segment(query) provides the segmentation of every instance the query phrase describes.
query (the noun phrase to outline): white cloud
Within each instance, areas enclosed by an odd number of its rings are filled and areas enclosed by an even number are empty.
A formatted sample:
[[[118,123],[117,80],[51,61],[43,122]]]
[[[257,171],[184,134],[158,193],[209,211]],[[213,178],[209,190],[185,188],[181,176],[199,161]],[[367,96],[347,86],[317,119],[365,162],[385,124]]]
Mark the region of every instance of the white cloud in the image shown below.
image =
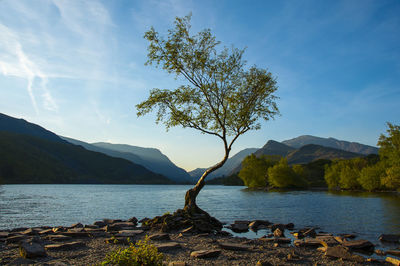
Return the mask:
[[[0,64],[1,73],[6,76],[13,76],[25,79],[27,80],[27,91],[30,97],[32,105],[37,114],[39,111],[35,91],[42,91],[42,95],[43,107],[48,110],[57,111],[58,108],[56,103],[47,87],[48,80],[46,74],[42,72],[38,65],[35,64],[23,50],[17,34],[7,27],[1,24],[0,25],[0,29],[1,33],[0,38],[1,49]],[[37,79],[40,82],[36,82]]]

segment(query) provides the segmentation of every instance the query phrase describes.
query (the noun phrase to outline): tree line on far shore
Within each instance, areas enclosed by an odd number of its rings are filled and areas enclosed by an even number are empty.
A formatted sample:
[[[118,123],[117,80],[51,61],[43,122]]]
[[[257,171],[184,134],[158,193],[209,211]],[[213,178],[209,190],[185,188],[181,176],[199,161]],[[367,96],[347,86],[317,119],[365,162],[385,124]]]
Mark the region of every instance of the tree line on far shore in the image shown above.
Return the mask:
[[[242,170],[237,174],[246,186],[252,188],[259,187],[282,188],[296,188],[327,187],[334,190],[365,190],[369,191],[386,190],[400,190],[400,126],[387,123],[388,127],[387,131],[387,135],[382,134],[379,139],[378,144],[380,148],[379,155],[370,155],[358,158],[339,160],[318,160],[307,164],[297,165],[289,165],[286,158],[282,158],[277,156],[262,156],[258,157],[253,154],[245,158],[242,164]]]

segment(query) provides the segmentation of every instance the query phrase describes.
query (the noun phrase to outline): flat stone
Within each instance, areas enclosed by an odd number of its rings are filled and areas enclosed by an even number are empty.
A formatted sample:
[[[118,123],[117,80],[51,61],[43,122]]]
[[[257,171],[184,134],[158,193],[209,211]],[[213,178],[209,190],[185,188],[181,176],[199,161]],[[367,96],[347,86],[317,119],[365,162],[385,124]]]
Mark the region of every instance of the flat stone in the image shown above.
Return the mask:
[[[390,263],[394,265],[399,266],[400,264],[400,260],[392,257],[386,257],[386,258],[385,260]]]
[[[311,238],[305,238],[307,239],[300,240],[296,240],[294,241],[294,245],[298,247],[309,247],[316,248],[322,246],[324,246],[323,245],[320,240],[315,239]]]
[[[218,243],[221,248],[223,249],[237,251],[247,251],[252,248],[251,247],[246,245],[244,245],[233,243]]]
[[[81,242],[68,242],[70,243],[54,244],[47,245],[46,244],[45,249],[50,251],[59,250],[68,250],[70,249],[81,248],[86,246],[85,243]]]
[[[6,240],[6,244],[9,244],[18,243],[23,240],[27,239],[27,236],[25,235],[17,235],[13,236],[9,236]]]
[[[374,245],[369,241],[367,240],[363,240],[361,239],[359,240],[345,241],[341,244],[348,248],[354,250],[354,249],[358,249],[367,250],[374,249]]]
[[[172,250],[181,248],[181,245],[179,243],[175,242],[170,242],[168,243],[161,244],[157,244],[156,243],[155,248],[156,246],[159,252],[164,252]]]
[[[46,252],[43,245],[41,243],[32,241],[24,241],[20,243],[19,250],[21,257],[30,259],[32,258],[43,257],[47,256]]]
[[[169,240],[171,239],[169,235],[170,234],[163,233],[159,233],[157,234],[153,234],[149,236],[149,239],[155,241]]]
[[[137,235],[144,233],[144,231],[142,230],[122,230],[120,231],[116,234],[114,235],[117,237],[135,237]]]
[[[381,236],[380,234],[379,240],[383,242],[391,242],[398,243],[400,240],[400,235],[386,234],[382,234]]]
[[[229,228],[234,232],[239,233],[250,231],[249,230],[248,224],[244,223],[233,223],[235,224],[231,224]]]
[[[136,227],[137,226],[133,223],[129,222],[117,222],[119,223],[108,224],[106,227],[106,231],[118,231],[126,229],[128,229],[128,230]]]
[[[191,252],[190,256],[196,258],[211,258],[218,257],[220,255],[221,251],[222,250],[214,249],[212,250],[200,250]]]
[[[50,235],[46,237],[51,241],[60,242],[64,241],[68,241],[72,239],[70,236],[62,235]]]
[[[359,262],[364,262],[364,258],[362,256],[351,254],[345,247],[341,246],[337,246],[333,247],[329,247],[326,249],[325,256],[347,260]]]
[[[34,235],[38,234],[38,231],[40,230],[36,230],[34,229],[30,228],[24,231],[20,232],[20,234],[27,235]]]
[[[53,232],[53,230],[51,229],[45,229],[38,232],[39,235],[43,235],[52,234]]]
[[[387,250],[386,253],[387,254],[393,255],[397,257],[400,257],[400,250]]]

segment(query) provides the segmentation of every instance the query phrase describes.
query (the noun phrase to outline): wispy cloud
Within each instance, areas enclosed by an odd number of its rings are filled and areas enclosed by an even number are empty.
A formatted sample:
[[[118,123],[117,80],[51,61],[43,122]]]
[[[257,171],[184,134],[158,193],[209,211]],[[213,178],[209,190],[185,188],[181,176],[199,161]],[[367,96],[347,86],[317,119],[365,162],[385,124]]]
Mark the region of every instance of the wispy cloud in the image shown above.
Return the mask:
[[[0,25],[1,36],[0,41],[2,49],[2,56],[0,56],[0,69],[2,74],[6,76],[13,76],[26,79],[27,81],[27,86],[26,88],[31,100],[32,105],[36,113],[38,114],[39,110],[37,102],[36,95],[41,93],[43,106],[46,110],[57,111],[58,107],[47,86],[48,78],[45,73],[41,71],[40,67],[32,61],[24,51],[17,35],[12,30],[1,24]]]

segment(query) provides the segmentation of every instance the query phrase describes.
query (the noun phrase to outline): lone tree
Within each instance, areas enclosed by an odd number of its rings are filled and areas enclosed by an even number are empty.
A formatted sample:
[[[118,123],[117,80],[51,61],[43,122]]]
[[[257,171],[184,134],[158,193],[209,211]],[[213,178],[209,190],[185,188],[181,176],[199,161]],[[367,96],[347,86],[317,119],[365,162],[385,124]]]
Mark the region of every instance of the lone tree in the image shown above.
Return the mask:
[[[176,17],[175,22],[175,27],[169,30],[167,39],[162,38],[153,27],[145,33],[144,38],[149,41],[147,65],[155,64],[162,67],[167,72],[186,79],[187,83],[173,90],[163,89],[152,89],[147,100],[137,105],[137,115],[142,116],[156,109],[157,113],[156,123],[162,122],[168,129],[175,126],[196,129],[202,133],[216,136],[223,141],[225,155],[220,162],[206,170],[195,186],[186,192],[184,210],[190,213],[205,213],[196,204],[196,197],[204,186],[206,177],[211,173],[224,165],[229,156],[233,143],[242,135],[248,131],[260,129],[259,119],[269,120],[279,113],[275,100],[278,98],[273,94],[277,89],[275,78],[267,70],[258,68],[255,66],[245,69],[245,62],[242,58],[244,50],[233,48],[229,49],[225,47],[219,50],[217,48],[220,43],[212,34],[210,30],[206,29],[194,35],[189,34],[191,14],[182,18]]]

